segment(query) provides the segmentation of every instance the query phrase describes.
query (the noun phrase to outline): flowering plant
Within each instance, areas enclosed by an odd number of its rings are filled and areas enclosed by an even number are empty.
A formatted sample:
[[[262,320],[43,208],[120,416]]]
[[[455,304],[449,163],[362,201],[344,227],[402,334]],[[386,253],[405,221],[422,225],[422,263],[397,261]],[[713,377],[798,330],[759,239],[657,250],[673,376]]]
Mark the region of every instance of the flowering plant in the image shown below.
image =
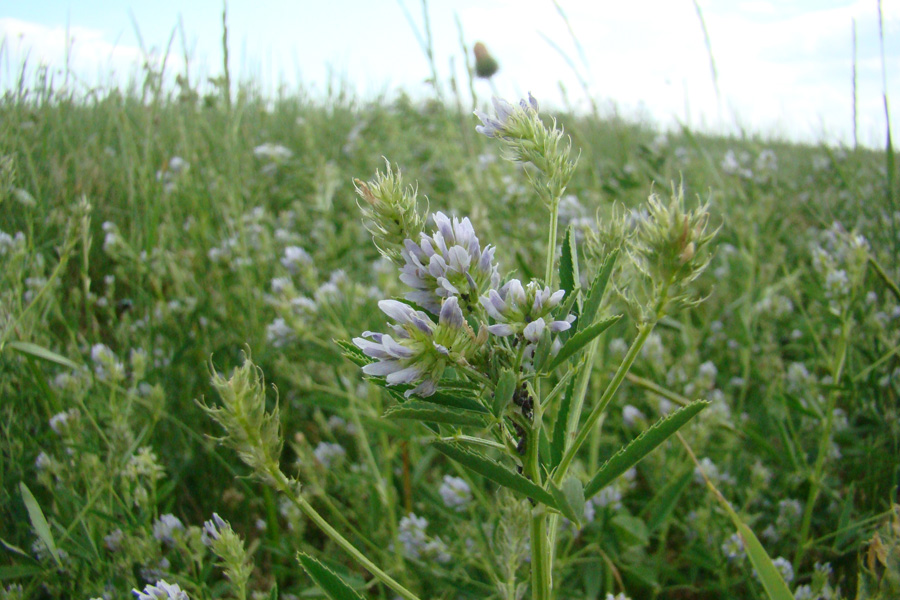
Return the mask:
[[[603,225],[585,255],[596,257],[593,276],[582,278],[576,237],[569,229],[558,246],[559,205],[577,163],[562,129],[542,122],[537,101],[531,96],[516,105],[494,99],[495,115],[478,114],[483,124],[476,130],[503,143],[509,160],[530,165],[524,173],[549,212],[544,278],[501,277],[497,247],[481,243],[470,218],[421,213],[414,188],[402,185],[400,172],[389,165],[370,182],[355,181],[365,224],[381,254],[394,264],[406,291],[401,299],[382,299],[377,306],[390,319],[385,332],[369,331],[341,344],[344,354],[397,403],[385,412],[386,419],[425,423],[435,450],[503,490],[501,498],[527,497],[532,599],[549,600],[553,595],[554,546],[562,519],[579,525],[594,509],[593,498],[708,405],[703,401],[688,402],[649,428],[587,478],[570,469],[583,445],[608,406],[658,320],[691,299],[687,287],[709,263],[706,205],[687,211],[680,191],[667,204],[653,194],[646,221],[631,227],[624,217]],[[378,567],[323,519],[302,495],[300,483],[282,474],[277,458],[281,442],[276,416],[262,413],[261,379],[249,361],[230,379],[214,378],[226,406],[206,410],[227,430],[226,443],[233,445],[261,479],[281,490],[305,514],[367,570],[405,599],[418,596]],[[587,402],[588,386],[596,360],[599,336],[622,317],[607,314],[612,297],[622,298],[637,322],[637,334],[600,398]],[[424,520],[411,514],[400,521],[398,540],[412,558],[432,557],[439,563],[448,558],[440,538],[427,539]],[[301,554],[301,564],[325,590],[347,585],[312,558]],[[447,476],[441,493],[455,509],[472,499],[466,482]],[[499,586],[503,598],[518,600],[522,591],[513,574]]]

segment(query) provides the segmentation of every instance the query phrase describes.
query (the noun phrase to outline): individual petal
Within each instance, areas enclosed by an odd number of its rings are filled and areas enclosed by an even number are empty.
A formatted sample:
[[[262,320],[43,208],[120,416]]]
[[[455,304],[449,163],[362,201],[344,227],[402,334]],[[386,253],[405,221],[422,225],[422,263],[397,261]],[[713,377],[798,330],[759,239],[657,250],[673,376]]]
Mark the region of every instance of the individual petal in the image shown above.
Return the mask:
[[[489,325],[487,328],[489,332],[495,335],[503,337],[511,335],[515,333],[513,327],[508,324],[504,323]]]
[[[537,343],[546,325],[543,318],[539,318],[527,324],[523,331],[524,338],[530,342]]]
[[[457,329],[461,329],[465,323],[464,317],[456,296],[453,296],[446,299],[442,305],[439,320],[439,324]]]
[[[403,368],[399,360],[384,360],[363,366],[362,370],[365,374],[373,376],[386,376]]]
[[[406,323],[410,321],[412,315],[415,311],[407,305],[401,302],[395,300],[387,299],[378,302],[378,306],[385,314],[399,323]]]
[[[374,358],[382,359],[391,357],[390,356],[381,344],[358,337],[352,340],[355,345],[362,350],[365,355]]]
[[[565,294],[565,290],[560,289],[555,292],[550,296],[549,300],[545,302],[545,306],[549,308],[553,308],[559,305]]]
[[[413,389],[407,390],[403,395],[408,398],[413,395],[416,395],[420,397],[426,397],[430,396],[435,392],[436,386],[436,381],[430,379],[426,379]]]
[[[549,327],[550,331],[555,333],[558,332],[565,331],[571,328],[571,323],[567,321],[563,320],[557,320],[550,322]]]
[[[406,384],[412,383],[421,377],[422,372],[421,368],[415,365],[413,365],[393,372],[386,377],[386,380],[389,385]]]
[[[392,357],[400,359],[413,357],[414,353],[413,349],[407,347],[395,341],[389,336],[383,336],[383,351]]]

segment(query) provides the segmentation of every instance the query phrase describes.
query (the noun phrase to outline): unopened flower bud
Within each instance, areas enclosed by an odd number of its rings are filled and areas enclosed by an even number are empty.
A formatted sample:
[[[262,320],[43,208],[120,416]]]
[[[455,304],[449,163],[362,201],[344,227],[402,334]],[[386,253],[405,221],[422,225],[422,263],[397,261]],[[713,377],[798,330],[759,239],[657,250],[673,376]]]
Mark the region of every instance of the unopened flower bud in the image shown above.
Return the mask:
[[[482,42],[477,42],[473,49],[475,57],[475,69],[477,77],[486,78],[490,78],[498,71],[499,67],[498,63],[490,53]]]

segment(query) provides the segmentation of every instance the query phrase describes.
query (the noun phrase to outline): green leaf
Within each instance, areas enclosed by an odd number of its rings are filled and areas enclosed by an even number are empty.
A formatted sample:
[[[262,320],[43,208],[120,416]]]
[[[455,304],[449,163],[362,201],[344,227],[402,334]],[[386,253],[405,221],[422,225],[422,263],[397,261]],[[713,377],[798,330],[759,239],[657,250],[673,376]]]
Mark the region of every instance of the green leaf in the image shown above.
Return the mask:
[[[59,566],[63,566],[62,565],[50,527],[37,501],[29,489],[23,481],[19,485],[21,494],[35,532],[45,545]]]
[[[68,367],[74,369],[78,369],[79,365],[67,358],[55,352],[32,343],[15,341],[7,343],[7,347],[29,356]]]
[[[565,291],[566,298],[570,297],[575,288],[579,280],[578,265],[576,242],[572,235],[572,227],[568,226],[563,241],[559,267],[559,273],[561,289]]]
[[[506,408],[512,400],[518,379],[513,371],[507,368],[502,371],[498,382],[495,388],[492,404],[492,411],[495,416],[500,417],[503,415]]]
[[[572,521],[580,525],[584,520],[585,501],[583,484],[574,476],[569,476],[563,483],[560,489],[551,483],[551,492],[562,510],[563,514]]]
[[[698,400],[679,409],[662,419],[642,433],[609,459],[585,487],[585,495],[588,499],[633,466],[677,431],[698,413],[710,404],[706,401]]]
[[[0,566],[0,580],[17,579],[25,577],[36,576],[40,575],[44,573],[44,568],[39,565],[29,564],[25,565],[20,565]]]
[[[374,361],[363,353],[362,350],[349,341],[343,340],[334,340],[337,345],[343,350],[342,355],[356,364],[356,365],[361,367],[369,364]]]
[[[551,470],[554,470],[559,465],[565,450],[567,421],[573,397],[576,377],[572,377],[568,384],[563,398],[560,403],[559,409],[557,413],[553,431],[550,451],[551,461]]]
[[[548,326],[543,329],[543,330],[535,348],[533,359],[534,368],[536,372],[542,372],[544,366],[550,356],[551,344],[551,332]]]
[[[477,414],[456,408],[450,408],[420,400],[411,400],[388,409],[382,417],[389,419],[405,419],[436,423],[465,426],[485,427],[485,420]]]
[[[614,516],[610,522],[613,528],[617,533],[620,541],[629,546],[644,546],[648,543],[649,539],[647,528],[645,524],[641,519],[625,513],[621,513]]]
[[[724,506],[743,541],[745,550],[770,600],[794,600],[794,596],[778,570],[758,539],[750,528],[744,523],[726,500],[719,494],[715,494],[720,502]]]
[[[689,469],[680,476],[670,479],[649,501],[641,513],[641,517],[647,521],[647,529],[651,533],[664,524],[676,505],[681,496],[693,478],[693,469]]]
[[[439,391],[427,397],[427,402],[453,409],[459,409],[487,415],[490,412],[473,397],[444,391]],[[400,386],[388,387],[383,379],[371,379],[371,381],[385,388],[399,403],[404,404],[410,401],[402,394],[413,386]]]
[[[438,451],[461,464],[470,470],[502,486],[517,492],[562,512],[551,493],[541,487],[525,477],[513,471],[493,460],[465,449],[457,444],[449,442],[437,441],[432,444]]]
[[[553,371],[569,358],[580,350],[592,340],[616,323],[621,318],[620,314],[597,322],[586,328],[579,331],[568,340],[546,367],[546,372],[549,373]]]
[[[297,558],[303,568],[312,579],[325,593],[332,600],[363,600],[363,597],[340,577],[330,569],[314,558],[301,552],[297,554]]]
[[[608,255],[602,264],[599,272],[593,281],[586,299],[584,303],[582,313],[579,319],[576,323],[576,329],[580,330],[592,324],[598,310],[600,306],[612,271],[620,250],[615,250]]]

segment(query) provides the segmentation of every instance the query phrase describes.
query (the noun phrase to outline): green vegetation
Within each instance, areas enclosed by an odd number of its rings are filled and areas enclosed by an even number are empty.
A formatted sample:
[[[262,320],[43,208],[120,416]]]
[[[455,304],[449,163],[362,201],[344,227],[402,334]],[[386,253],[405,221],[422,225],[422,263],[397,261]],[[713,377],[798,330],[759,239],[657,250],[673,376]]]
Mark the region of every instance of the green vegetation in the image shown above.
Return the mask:
[[[394,598],[397,592],[347,548],[351,545],[412,596],[425,599],[548,597],[532,591],[530,536],[536,527],[552,533],[553,598],[778,598],[784,582],[797,598],[896,598],[900,591],[900,528],[895,506],[900,478],[900,222],[893,155],[859,148],[812,147],[758,139],[714,138],[686,130],[664,135],[638,123],[555,114],[579,161],[568,185],[503,157],[502,143],[475,133],[479,122],[462,103],[416,102],[403,95],[364,102],[342,89],[315,101],[300,94],[268,100],[244,86],[233,98],[162,89],[152,76],[141,89],[103,91],[78,100],[43,81],[0,102],[0,598],[122,598],[164,579],[159,597],[178,597],[174,583],[192,599],[323,597]],[[483,246],[493,244],[502,279],[556,281],[595,321],[574,324],[558,360],[534,350],[544,424],[563,423],[581,389],[585,431],[573,448],[561,435],[529,444],[529,461],[517,466],[502,442],[474,434],[517,408],[518,370],[497,367],[492,401],[460,391],[438,407],[366,380],[352,338],[387,327],[377,301],[407,294],[395,265],[372,244],[374,210],[359,193],[385,167],[385,157],[405,186],[418,185],[418,210],[469,218]],[[691,209],[709,202],[709,267],[692,274],[678,311],[648,316],[607,258],[616,242],[610,224],[639,229],[667,203],[644,208],[651,193],[667,198],[674,181]],[[228,394],[260,394],[246,421],[229,421],[227,445],[216,443],[226,422],[206,411],[228,403]],[[545,440],[548,458],[574,478],[557,481],[531,459]],[[635,360],[614,395],[603,394],[624,358]],[[239,424],[253,424],[264,439],[234,439]],[[591,297],[591,284],[606,265],[610,284]],[[700,243],[665,259],[691,261]],[[551,512],[538,519],[528,495]],[[404,213],[420,232],[434,230]],[[548,258],[548,237],[562,250]]]

